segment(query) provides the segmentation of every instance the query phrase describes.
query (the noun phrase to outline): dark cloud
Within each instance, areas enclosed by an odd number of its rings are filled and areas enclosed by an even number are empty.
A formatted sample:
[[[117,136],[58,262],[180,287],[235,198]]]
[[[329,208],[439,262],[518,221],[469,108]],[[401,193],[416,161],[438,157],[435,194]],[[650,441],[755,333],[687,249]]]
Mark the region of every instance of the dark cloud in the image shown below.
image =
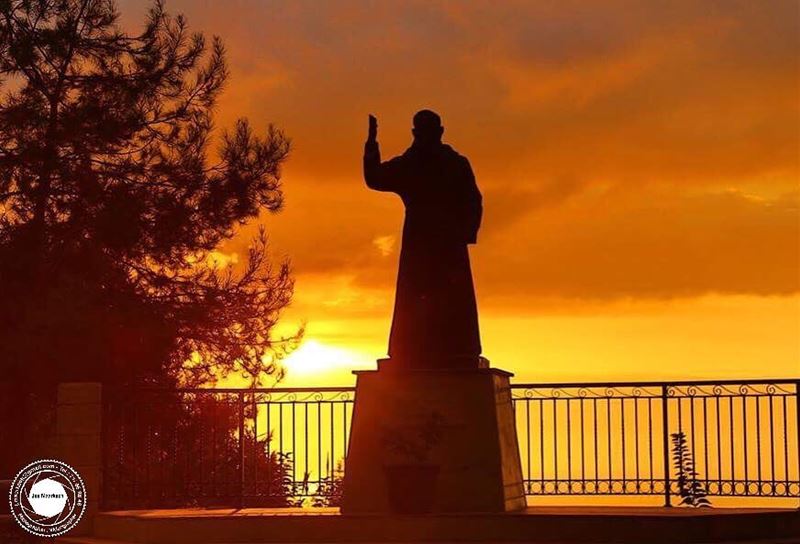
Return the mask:
[[[573,201],[568,214],[554,211],[532,216],[473,253],[483,296],[490,298],[552,297],[594,299],[693,297],[708,294],[789,295],[800,291],[800,234],[798,219],[800,196],[796,193],[773,199],[765,199],[734,192],[682,195],[660,189],[621,197],[617,192],[587,196]]]
[[[526,306],[535,300],[551,298],[609,301],[628,298],[657,299],[700,296],[712,293],[731,295],[790,295],[800,291],[800,230],[798,226],[800,194],[794,192],[770,199],[735,191],[682,193],[670,187],[630,189],[613,186],[585,185],[574,180],[543,185],[539,191],[488,194],[486,224],[472,253],[477,284],[484,302]],[[322,199],[304,200],[299,206],[307,218],[301,235],[293,236],[287,226],[299,224],[297,217],[279,217],[270,221],[277,245],[291,254],[297,273],[308,278],[349,277],[350,288],[390,296],[395,280],[402,214],[400,206],[391,196],[370,193],[367,201],[384,213],[366,216],[367,207],[325,209],[339,204]],[[397,244],[387,256],[373,243],[380,236],[394,236]]]
[[[193,25],[223,35],[230,51],[233,79],[220,112],[228,119],[240,114],[277,121],[295,137],[297,151],[287,173],[337,185],[357,174],[357,160],[367,111],[380,114],[382,144],[397,152],[407,143],[411,113],[426,105],[442,110],[452,143],[469,154],[487,181],[557,177],[569,162],[576,176],[586,180],[600,176],[646,180],[718,183],[719,174],[733,180],[769,171],[797,169],[798,24],[796,2],[554,2],[264,2],[252,0],[218,4],[172,1],[170,8],[187,12]]]
[[[186,12],[192,25],[223,36],[230,52],[232,80],[220,108],[222,125],[239,115],[280,124],[294,138],[295,148],[286,172],[287,210],[267,222],[277,249],[290,255],[300,276],[350,276],[360,289],[390,290],[394,280],[397,252],[384,256],[374,242],[377,237],[399,236],[402,214],[398,200],[366,191],[360,179],[360,159],[368,112],[379,114],[381,146],[387,158],[408,146],[411,114],[424,106],[442,112],[448,141],[470,158],[486,199],[486,219],[480,245],[472,252],[482,297],[517,301],[540,297],[601,300],[698,296],[707,293],[781,295],[798,292],[798,196],[775,197],[795,188],[800,174],[800,51],[800,20],[797,2],[708,1],[414,2],[239,1],[232,4],[171,0],[169,9]],[[129,21],[139,19],[144,3],[128,0],[121,6]]]
[[[485,211],[481,238],[482,242],[492,243],[495,236],[509,235],[509,227],[513,225],[518,221],[535,213],[540,209],[557,207],[569,198],[584,189],[587,183],[572,176],[565,175],[555,179],[541,183],[527,183],[516,185],[509,184],[501,187],[493,186],[483,193]]]

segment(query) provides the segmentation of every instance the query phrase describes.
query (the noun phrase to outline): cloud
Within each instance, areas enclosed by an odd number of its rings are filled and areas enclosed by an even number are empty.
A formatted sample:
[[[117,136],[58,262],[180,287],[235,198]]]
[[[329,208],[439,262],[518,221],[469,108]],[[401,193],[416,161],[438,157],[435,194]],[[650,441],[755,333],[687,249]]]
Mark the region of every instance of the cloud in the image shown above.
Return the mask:
[[[230,53],[232,81],[219,110],[224,125],[241,115],[279,122],[293,137],[297,147],[286,174],[323,184],[343,184],[358,175],[358,160],[368,112],[379,114],[385,152],[398,152],[408,143],[411,113],[426,105],[443,112],[449,139],[468,154],[486,183],[500,183],[505,179],[553,178],[561,175],[567,162],[579,179],[623,178],[635,184],[650,181],[714,185],[779,171],[787,176],[799,169],[797,152],[800,80],[797,45],[800,35],[798,8],[795,2],[634,2],[624,1],[536,3],[526,2],[262,2],[254,0],[236,2],[237,17],[230,17],[230,5],[172,1],[169,9],[187,12],[192,26],[223,35]]]
[[[381,256],[386,257],[392,254],[394,250],[396,240],[395,236],[391,235],[386,235],[382,236],[379,236],[373,239],[373,244],[379,252]]]
[[[481,235],[482,240],[486,240],[487,236],[500,236],[508,234],[508,227],[521,219],[542,209],[559,206],[568,199],[583,190],[587,183],[572,176],[564,175],[552,180],[548,180],[540,183],[535,181],[520,186],[510,184],[500,187],[494,186],[484,193],[484,217]]]
[[[689,192],[670,186],[632,188],[581,182],[567,177],[560,185],[556,180],[533,191],[486,194],[487,211],[479,242],[471,251],[477,288],[485,303],[532,307],[546,299],[583,301],[593,304],[624,299],[656,300],[695,297],[713,293],[732,295],[789,295],[800,291],[800,230],[798,226],[800,194],[794,192],[766,198],[737,190],[709,191],[700,189]],[[332,201],[319,194],[303,197],[294,209],[303,219],[291,213],[269,220],[275,244],[292,255],[296,273],[310,284],[346,279],[348,296],[358,302],[358,290],[374,299],[391,299],[397,270],[398,248],[394,246],[388,255],[376,250],[376,239],[400,232],[403,212],[396,196],[368,192],[357,185]],[[362,210],[345,218],[338,202],[355,203],[349,210]]]
[[[546,213],[532,214],[504,234],[472,252],[481,291],[486,297],[508,300],[542,297],[595,300],[611,300],[623,298],[651,299],[701,296],[707,294],[788,295],[800,291],[800,230],[798,226],[799,193],[789,194],[773,199],[758,198],[735,191],[684,195],[662,189],[620,195],[615,191],[588,195],[572,200],[568,214],[552,210]]]
[[[367,112],[379,114],[381,150],[387,158],[408,146],[411,113],[423,106],[442,112],[448,141],[469,157],[485,197],[486,216],[479,244],[473,252],[479,290],[483,298],[524,303],[545,297],[600,301],[698,296],[707,293],[778,295],[798,292],[798,209],[796,187],[800,171],[800,52],[800,19],[796,2],[631,2],[626,0],[542,2],[266,2],[246,0],[236,3],[236,17],[230,17],[231,5],[172,0],[170,10],[186,12],[193,27],[222,35],[230,53],[232,80],[220,106],[220,126],[244,114],[257,124],[275,121],[292,136],[295,148],[285,171],[287,211],[265,220],[278,250],[291,256],[299,277],[348,277],[353,289],[390,293],[395,278],[397,250],[380,237],[399,236],[403,209],[395,197],[367,192],[361,180],[361,157]]]

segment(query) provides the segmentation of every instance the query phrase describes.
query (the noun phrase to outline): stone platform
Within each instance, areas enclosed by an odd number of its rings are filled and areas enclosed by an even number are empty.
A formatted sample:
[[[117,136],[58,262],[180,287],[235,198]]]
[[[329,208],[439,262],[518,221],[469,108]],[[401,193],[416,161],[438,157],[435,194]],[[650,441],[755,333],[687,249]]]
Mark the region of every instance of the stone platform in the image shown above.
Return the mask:
[[[512,542],[575,544],[617,543],[656,544],[745,542],[800,543],[800,512],[792,509],[699,509],[651,507],[530,507],[518,512],[487,514],[439,514],[399,516],[342,514],[336,509],[188,509],[108,512],[99,514],[94,521],[94,537],[62,537],[55,540],[59,544],[126,544],[317,543],[482,542],[489,543]]]
[[[392,370],[391,363],[379,364],[378,371],[358,371],[349,447],[345,464],[342,509],[343,513],[502,512],[524,509],[525,501],[519,451],[509,380],[512,374],[498,369],[488,368]]]

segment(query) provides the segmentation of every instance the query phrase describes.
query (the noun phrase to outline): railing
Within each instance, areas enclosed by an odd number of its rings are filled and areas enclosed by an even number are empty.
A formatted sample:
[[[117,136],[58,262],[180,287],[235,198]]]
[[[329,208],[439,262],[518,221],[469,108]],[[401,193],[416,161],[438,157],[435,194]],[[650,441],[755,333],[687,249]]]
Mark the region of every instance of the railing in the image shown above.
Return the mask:
[[[670,382],[557,384],[518,384],[512,386],[526,495],[660,495],[667,506],[681,501],[689,485],[698,485],[707,496],[800,497],[798,402],[800,391],[797,380]],[[325,388],[136,390],[107,392],[104,416],[104,508],[117,508],[228,505],[243,506],[338,505],[355,388]],[[677,466],[673,458],[678,437],[683,437],[682,457],[690,456],[694,466]]]
[[[682,499],[695,482],[707,496],[800,497],[800,459],[798,455],[798,382],[793,380],[732,381],[557,384],[520,384],[512,387],[527,495],[663,495],[665,506]],[[692,467],[675,461],[675,442],[685,440],[682,456],[690,455]]]
[[[278,506],[299,505],[308,497],[312,505],[336,504],[339,493],[353,401],[354,388],[319,388],[143,390],[106,394],[104,417],[104,508],[165,507],[196,505]]]

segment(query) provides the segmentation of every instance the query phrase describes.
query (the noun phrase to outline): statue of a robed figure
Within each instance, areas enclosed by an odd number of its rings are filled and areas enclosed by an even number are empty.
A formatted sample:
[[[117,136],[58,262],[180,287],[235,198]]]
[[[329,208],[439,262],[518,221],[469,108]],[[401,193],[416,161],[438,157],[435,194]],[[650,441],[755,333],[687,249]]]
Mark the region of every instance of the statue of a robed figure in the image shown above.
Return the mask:
[[[365,146],[363,166],[365,182],[370,189],[397,193],[405,204],[405,214],[395,302],[388,352],[394,368],[474,368],[478,366],[481,350],[476,303],[467,245],[476,243],[482,215],[482,200],[469,161],[441,140],[444,130],[439,115],[429,110],[421,110],[413,118],[413,144],[401,155],[382,163],[377,138],[377,120],[370,115],[368,136]]]
[[[413,144],[401,155],[382,163],[377,140],[377,120],[371,115],[363,163],[365,181],[370,189],[397,193],[406,207],[393,319],[388,350],[390,358],[379,360],[377,370],[354,370],[357,377],[355,398],[344,474],[341,511],[347,514],[405,514],[463,512],[506,512],[526,507],[510,382],[511,373],[489,366],[482,357],[475,296],[467,247],[476,242],[482,214],[482,200],[469,161],[441,141],[444,130],[439,115],[424,109],[413,116]]]

